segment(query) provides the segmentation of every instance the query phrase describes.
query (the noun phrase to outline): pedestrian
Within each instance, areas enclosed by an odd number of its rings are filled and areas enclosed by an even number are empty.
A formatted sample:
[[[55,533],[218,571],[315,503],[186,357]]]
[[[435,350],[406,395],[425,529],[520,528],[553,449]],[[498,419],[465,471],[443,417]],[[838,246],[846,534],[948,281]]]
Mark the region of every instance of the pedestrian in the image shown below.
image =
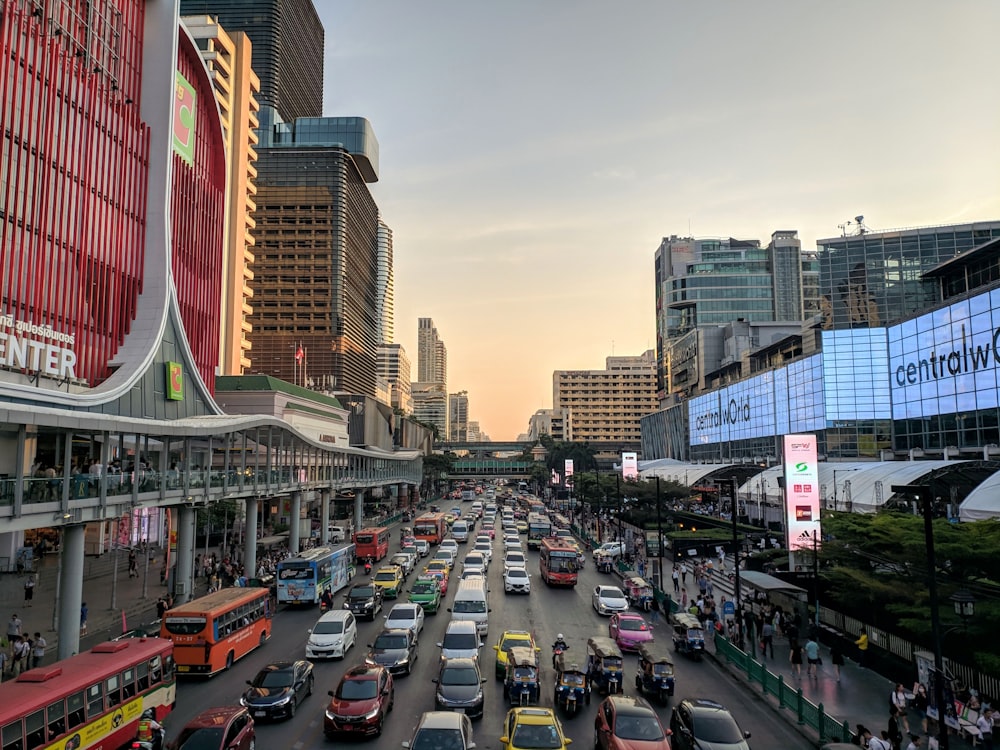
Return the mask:
[[[831,647],[830,653],[831,661],[833,666],[837,682],[840,682],[841,668],[844,664],[844,657],[839,645],[835,644]]]
[[[20,636],[22,633],[22,622],[16,613],[14,613],[8,622],[7,627],[7,640],[13,642],[13,638]]]
[[[859,665],[863,668],[867,668],[868,659],[869,639],[866,631],[862,629],[859,634],[858,639],[854,642],[859,651]]]
[[[891,743],[892,750],[902,750],[901,748],[903,737],[903,733],[899,726],[901,717],[900,712],[896,706],[892,705],[890,708],[890,714],[887,726],[887,730],[883,733],[883,737]]]
[[[682,592],[681,605],[681,610],[686,610],[688,606],[688,596],[687,591],[685,588]]]
[[[890,704],[897,709],[903,732],[909,732],[908,717],[907,719],[908,703],[906,693],[901,683],[897,683],[890,695]]]
[[[916,682],[913,687],[913,696],[912,705],[919,712],[921,719],[921,732],[927,734],[927,719],[928,697],[927,688],[925,684],[920,682]]]
[[[764,622],[760,631],[761,635],[761,642],[762,658],[766,658],[769,650],[772,659],[774,658],[773,643],[773,627],[770,621],[768,620]]]
[[[680,592],[680,583],[679,572],[677,566],[675,565],[672,571],[672,575],[673,589],[675,594]]]
[[[13,641],[12,661],[11,674],[16,678],[25,669],[30,651],[27,641],[24,637],[19,636]]]
[[[130,549],[128,556],[128,572],[130,578],[138,577],[137,562],[137,557],[134,549]]]
[[[801,677],[802,653],[802,647],[798,643],[790,644],[789,653],[789,658],[793,671],[800,680]]]
[[[651,605],[651,611],[650,620],[652,625],[654,625],[659,621],[659,616],[660,604],[658,598],[654,595]]]
[[[88,632],[88,628],[87,623],[89,611],[86,602],[83,602],[81,606],[80,617],[80,633],[82,636],[86,636]]]
[[[9,665],[9,657],[6,649],[0,649],[0,680],[1,682],[6,674],[7,674]]]
[[[819,645],[811,636],[807,641],[804,648],[808,662],[808,675],[811,677],[818,677],[818,667],[822,662],[819,653]]]
[[[35,631],[32,652],[32,659],[31,668],[36,668],[40,666],[43,660],[47,643],[40,633]]]
[[[992,708],[985,708],[977,719],[976,726],[980,733],[982,744],[982,750],[993,750],[993,741],[992,737],[993,721],[993,716],[994,712]]]
[[[32,605],[33,594],[36,583],[34,577],[34,575],[29,573],[24,585],[24,599],[25,607],[31,607]]]
[[[922,738],[921,735],[913,733],[909,734],[910,741],[905,750],[919,750],[921,743]]]
[[[162,621],[167,608],[165,599],[161,595],[157,600],[156,605],[157,615],[157,619]]]

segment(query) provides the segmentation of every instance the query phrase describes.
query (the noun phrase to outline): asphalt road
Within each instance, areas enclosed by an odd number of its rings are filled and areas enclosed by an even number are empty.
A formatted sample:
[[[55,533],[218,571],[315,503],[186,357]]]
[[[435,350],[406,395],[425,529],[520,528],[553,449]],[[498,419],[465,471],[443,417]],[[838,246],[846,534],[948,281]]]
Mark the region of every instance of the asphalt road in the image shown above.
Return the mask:
[[[527,553],[533,588],[530,595],[504,595],[502,580],[502,547],[498,538],[488,575],[490,588],[490,631],[481,656],[485,678],[486,716],[473,722],[477,750],[499,750],[502,723],[508,708],[502,694],[502,684],[494,678],[494,645],[504,629],[526,629],[533,633],[542,651],[542,705],[551,705],[554,676],[551,665],[550,646],[558,632],[564,634],[570,646],[569,657],[585,658],[587,637],[607,634],[607,619],[596,614],[589,596],[595,585],[618,583],[612,575],[597,573],[589,560],[574,589],[549,589],[539,580],[536,551]],[[319,615],[318,608],[278,611],[270,643],[246,656],[228,672],[203,681],[186,679],[178,686],[176,708],[166,722],[169,738],[175,737],[186,722],[206,707],[237,703],[246,683],[260,668],[272,661],[303,658],[307,632]],[[675,662],[676,692],[671,704],[686,697],[708,697],[727,706],[743,729],[751,732],[750,746],[759,750],[770,748],[803,749],[813,747],[752,693],[740,687],[709,659],[696,662],[678,655]],[[374,623],[360,622],[358,644],[343,661],[315,663],[315,693],[300,706],[294,719],[274,724],[257,723],[257,747],[261,750],[283,749],[300,750],[329,746],[323,734],[323,713],[328,702],[327,690],[332,690],[348,667],[364,660],[366,643],[371,643],[381,627],[381,615]],[[450,615],[444,610],[426,619],[413,674],[395,678],[395,708],[386,721],[383,736],[372,744],[380,748],[396,747],[410,737],[421,713],[434,709],[433,678],[440,655],[436,643],[441,640]],[[565,733],[583,748],[593,746],[594,720],[600,700],[596,694],[590,706],[584,706],[576,716],[563,720]],[[637,657],[625,655],[625,693],[635,695],[634,680]],[[669,725],[671,708],[656,707],[665,728]],[[669,632],[661,623],[656,629],[658,639],[669,639]],[[445,603],[450,605],[456,587],[452,582]],[[336,599],[338,607],[343,603],[343,591]],[[384,614],[393,602],[387,601]]]

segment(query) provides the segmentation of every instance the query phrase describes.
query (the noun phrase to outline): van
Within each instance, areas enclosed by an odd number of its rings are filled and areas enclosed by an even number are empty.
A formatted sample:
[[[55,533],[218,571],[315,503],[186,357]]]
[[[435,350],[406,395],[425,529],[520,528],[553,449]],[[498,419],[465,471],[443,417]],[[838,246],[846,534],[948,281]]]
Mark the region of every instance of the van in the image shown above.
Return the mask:
[[[334,526],[332,525],[328,527],[329,543],[343,543],[347,536],[344,528],[340,526]]]
[[[469,524],[463,520],[458,520],[454,522],[451,530],[451,534],[455,541],[460,544],[468,542],[469,532]]]
[[[460,581],[452,606],[447,609],[452,613],[452,621],[468,620],[474,622],[477,633],[481,636],[485,636],[488,632],[488,613],[491,611],[487,602],[487,594],[480,582],[471,579]]]
[[[460,657],[477,658],[482,645],[482,641],[477,631],[476,624],[469,620],[452,620],[448,625],[442,642],[437,643],[438,647],[442,649],[442,658],[453,658]]]

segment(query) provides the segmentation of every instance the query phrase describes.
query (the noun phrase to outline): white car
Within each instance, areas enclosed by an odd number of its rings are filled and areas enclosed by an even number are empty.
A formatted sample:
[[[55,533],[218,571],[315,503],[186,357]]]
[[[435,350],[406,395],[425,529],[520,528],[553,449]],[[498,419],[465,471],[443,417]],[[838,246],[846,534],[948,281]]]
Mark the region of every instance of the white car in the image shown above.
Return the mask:
[[[385,616],[385,629],[407,629],[413,632],[415,636],[419,635],[424,625],[424,610],[419,604],[409,603],[401,603],[393,606],[388,615]]]
[[[390,564],[394,564],[399,566],[402,569],[404,578],[409,575],[416,563],[416,561],[409,553],[400,552],[393,555],[390,559]]]
[[[453,538],[449,538],[442,540],[439,546],[438,550],[451,550],[453,554],[457,556],[459,547],[458,542]]]
[[[470,564],[468,565],[464,565],[462,570],[461,579],[463,580],[470,576],[477,576],[482,578],[486,578],[486,568],[477,564]]]
[[[419,553],[420,557],[426,557],[430,552],[430,545],[428,541],[423,539],[417,539],[414,543],[414,545],[417,549]]]
[[[309,636],[306,645],[306,658],[310,660],[332,658],[344,658],[348,649],[355,645],[357,640],[357,625],[355,616],[348,610],[333,610],[322,615],[312,628],[308,630]]]
[[[505,535],[503,542],[505,552],[506,552],[512,549],[521,549],[521,541],[519,536],[511,535]]]
[[[624,593],[616,586],[597,585],[593,591],[592,602],[595,609],[600,615],[611,615],[615,613],[624,612],[628,611],[629,605]]]
[[[470,567],[480,567],[485,571],[487,564],[485,556],[477,552],[473,551],[466,555],[463,561],[463,571]]]
[[[524,567],[509,567],[504,574],[504,587],[505,593],[512,593],[516,592],[521,593],[530,594],[530,575]]]
[[[492,545],[488,542],[477,542],[473,548],[473,551],[482,555],[485,559],[487,568],[492,558]]]
[[[606,542],[594,550],[592,556],[595,559],[600,556],[609,556],[613,558],[617,558],[623,554],[623,543],[619,542]]]
[[[447,563],[449,571],[453,569],[458,554],[450,549],[443,548],[439,548],[437,552],[434,553],[432,560],[437,559],[443,560]]]
[[[518,550],[511,550],[505,554],[504,561],[504,570],[505,574],[512,567],[519,567],[526,568],[526,559],[523,553]]]

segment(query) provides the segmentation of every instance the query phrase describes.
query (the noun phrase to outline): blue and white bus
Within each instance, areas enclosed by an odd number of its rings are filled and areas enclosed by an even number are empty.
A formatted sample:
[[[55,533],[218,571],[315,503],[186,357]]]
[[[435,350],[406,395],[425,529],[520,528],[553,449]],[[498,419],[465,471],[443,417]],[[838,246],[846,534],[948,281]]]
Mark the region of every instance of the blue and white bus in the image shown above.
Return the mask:
[[[325,590],[329,589],[333,594],[346,587],[354,572],[353,567],[355,547],[352,543],[335,549],[331,547],[320,547],[307,550],[296,556],[287,558],[277,564],[277,597],[279,603],[292,604],[317,604]]]

